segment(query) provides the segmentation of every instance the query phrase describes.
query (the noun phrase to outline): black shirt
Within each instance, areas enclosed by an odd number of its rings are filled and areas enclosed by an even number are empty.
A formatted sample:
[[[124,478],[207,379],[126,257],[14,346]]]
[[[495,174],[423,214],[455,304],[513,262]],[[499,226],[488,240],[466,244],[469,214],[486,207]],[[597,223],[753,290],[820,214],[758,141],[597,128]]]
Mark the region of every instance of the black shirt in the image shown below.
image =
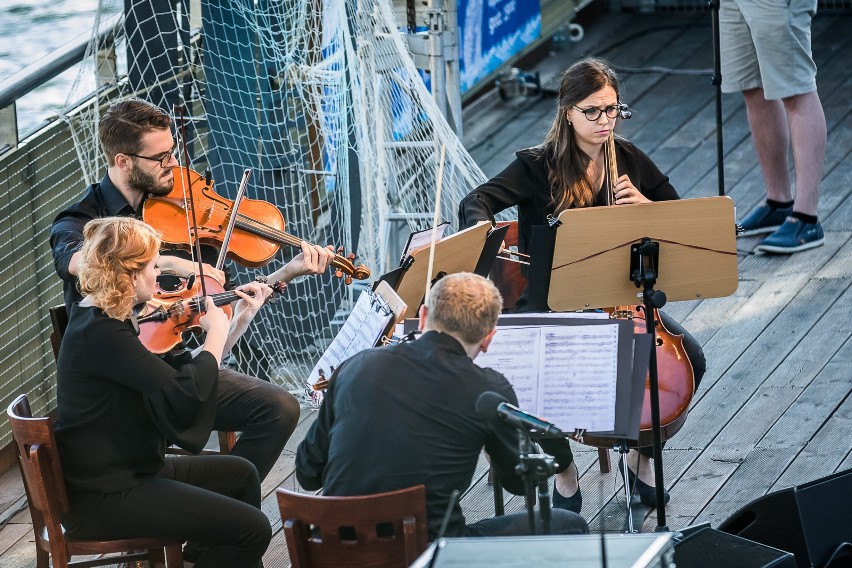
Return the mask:
[[[513,470],[518,461],[518,443],[516,429],[496,419],[486,420],[477,415],[475,405],[481,393],[492,390],[517,405],[517,399],[509,382],[495,370],[476,367],[455,338],[432,330],[415,341],[361,352],[342,364],[333,377],[316,420],[297,450],[296,473],[301,486],[309,490],[323,489],[324,495],[343,496],[372,494],[425,484],[430,538],[435,538],[453,490],[463,491],[470,485],[482,446],[491,455],[492,465],[507,489],[521,494],[524,486]],[[454,508],[446,535],[462,536],[465,522],[458,502]]]
[[[515,160],[501,172],[471,192],[459,203],[459,228],[471,227],[480,221],[489,220],[489,213],[496,214],[512,206],[518,205],[519,247],[520,252],[528,252],[533,225],[546,225],[547,215],[555,213],[546,161],[541,147],[536,147],[518,151]],[[621,174],[626,174],[643,195],[652,201],[670,200],[680,198],[674,188],[647,155],[624,139],[616,138],[615,147],[618,170]],[[603,191],[598,196],[598,205],[603,205]]]
[[[69,312],[73,303],[83,299],[77,287],[77,278],[71,274],[68,269],[72,255],[81,248],[83,240],[83,228],[88,221],[99,218],[111,216],[121,216],[142,218],[142,209],[134,210],[124,197],[115,187],[106,173],[101,182],[92,184],[81,199],[67,207],[54,219],[51,230],[50,243],[54,259],[54,265],[57,273],[63,281],[65,305]]]
[[[144,347],[130,324],[108,317],[101,309],[74,304],[58,357],[57,390],[58,419],[56,427],[56,439],[68,491],[114,492],[128,489],[157,474],[163,466],[167,438],[194,453],[202,450],[213,428],[217,399],[218,366],[214,356],[205,351],[185,364],[174,368]]]

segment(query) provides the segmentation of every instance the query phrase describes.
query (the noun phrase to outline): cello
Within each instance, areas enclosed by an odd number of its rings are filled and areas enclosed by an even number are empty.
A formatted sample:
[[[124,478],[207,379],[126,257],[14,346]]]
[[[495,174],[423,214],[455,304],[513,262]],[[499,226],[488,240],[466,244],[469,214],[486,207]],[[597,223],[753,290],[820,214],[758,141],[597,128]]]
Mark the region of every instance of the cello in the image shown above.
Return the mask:
[[[164,243],[181,246],[191,246],[196,242],[222,247],[228,224],[234,213],[234,202],[215,193],[210,175],[203,176],[189,167],[174,166],[173,170],[174,176],[174,188],[165,196],[148,196],[143,207],[143,220],[160,231]],[[281,212],[272,204],[266,201],[244,198],[239,204],[227,252],[228,257],[245,266],[258,267],[266,265],[284,244],[299,249],[302,239],[284,231],[285,223]],[[345,256],[335,253],[331,263],[334,267],[336,276],[345,278],[345,284],[351,284],[353,278],[361,281],[370,277],[370,270],[362,264],[357,266],[353,264],[354,254]],[[190,198],[194,203],[198,226],[187,232],[187,214]],[[190,195],[185,195],[185,187]]]
[[[663,323],[658,309],[654,308],[653,314],[657,368],[661,442],[665,441],[676,434],[685,422],[689,406],[695,391],[695,381],[693,368],[683,344],[683,335],[670,332]],[[602,309],[613,319],[632,320],[634,324],[634,334],[647,333],[647,315],[643,304],[610,307]],[[644,447],[653,445],[653,435],[651,413],[651,380],[650,371],[646,377],[646,384],[641,417],[639,440],[630,447]],[[606,190],[606,206],[614,206],[615,183],[618,178],[615,150],[614,136],[611,131],[604,148],[608,182]],[[599,439],[585,434],[580,442],[588,445],[599,446],[607,446],[607,440]]]

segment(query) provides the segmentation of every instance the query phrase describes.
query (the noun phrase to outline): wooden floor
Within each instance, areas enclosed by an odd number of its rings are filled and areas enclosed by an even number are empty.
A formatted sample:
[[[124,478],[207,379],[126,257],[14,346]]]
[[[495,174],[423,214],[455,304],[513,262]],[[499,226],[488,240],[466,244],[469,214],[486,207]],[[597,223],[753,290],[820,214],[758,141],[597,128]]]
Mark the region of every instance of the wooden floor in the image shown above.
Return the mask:
[[[737,293],[727,298],[669,304],[665,310],[685,325],[703,346],[709,366],[685,425],[664,450],[665,479],[673,497],[667,509],[668,525],[675,530],[706,520],[716,526],[740,507],[768,492],[812,480],[852,466],[852,327],[847,312],[852,305],[852,157],[852,104],[852,67],[847,56],[852,50],[852,17],[828,12],[818,14],[813,27],[815,58],[819,67],[819,91],[827,117],[829,137],[819,214],[826,233],[826,246],[790,257],[753,254],[758,238],[740,239],[740,281]],[[654,73],[623,74],[623,98],[636,111],[621,131],[654,159],[684,197],[717,196],[714,90],[708,76]],[[586,22],[583,42],[566,45],[538,67],[545,81],[582,55],[597,54],[624,68],[708,69],[713,65],[709,14],[669,15],[603,15]],[[489,98],[468,107],[465,118],[465,143],[487,175],[495,174],[510,161],[514,150],[539,143],[554,113],[553,98],[538,98],[493,105]],[[761,200],[764,192],[740,95],[724,96],[725,188],[743,215]],[[624,530],[626,517],[621,480],[617,474],[599,474],[596,450],[574,445],[584,499],[583,513],[595,531],[616,532]],[[14,468],[0,478],[0,552],[0,568],[35,566],[32,536],[27,511],[15,512],[25,502],[18,472]],[[276,531],[264,561],[267,567],[289,566],[274,494],[275,486],[296,487],[293,471],[294,453],[316,413],[305,409],[300,425],[264,486],[264,509]],[[469,521],[493,514],[493,501],[481,463],[473,488],[462,499]],[[638,528],[652,531],[658,523],[654,512],[639,507],[634,516]],[[521,511],[522,503],[516,498],[507,500],[507,511]]]

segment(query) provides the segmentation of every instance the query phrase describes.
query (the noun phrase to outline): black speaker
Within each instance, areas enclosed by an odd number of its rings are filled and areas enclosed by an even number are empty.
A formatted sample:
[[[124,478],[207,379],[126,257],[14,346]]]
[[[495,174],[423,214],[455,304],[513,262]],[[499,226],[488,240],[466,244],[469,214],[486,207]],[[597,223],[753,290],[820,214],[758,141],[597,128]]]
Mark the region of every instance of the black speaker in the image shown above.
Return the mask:
[[[750,540],[713,529],[706,525],[682,530],[683,535],[675,547],[675,565],[679,568],[796,568],[796,561],[791,553],[758,543]]]
[[[831,560],[834,553],[843,543],[852,543],[852,514],[848,505],[852,500],[852,468],[802,485],[768,494],[752,502],[735,513],[719,526],[719,530],[792,552],[795,556],[799,568],[821,567]]]

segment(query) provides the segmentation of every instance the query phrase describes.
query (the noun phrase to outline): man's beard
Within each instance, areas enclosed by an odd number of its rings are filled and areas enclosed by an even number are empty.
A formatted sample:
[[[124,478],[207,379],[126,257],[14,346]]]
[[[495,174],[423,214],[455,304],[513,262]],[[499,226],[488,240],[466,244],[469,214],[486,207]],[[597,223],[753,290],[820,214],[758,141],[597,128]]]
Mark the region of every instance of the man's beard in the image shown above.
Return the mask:
[[[134,163],[128,177],[128,184],[130,188],[143,194],[148,194],[157,197],[165,196],[173,190],[173,180],[166,182],[158,181],[159,178],[144,172]]]

